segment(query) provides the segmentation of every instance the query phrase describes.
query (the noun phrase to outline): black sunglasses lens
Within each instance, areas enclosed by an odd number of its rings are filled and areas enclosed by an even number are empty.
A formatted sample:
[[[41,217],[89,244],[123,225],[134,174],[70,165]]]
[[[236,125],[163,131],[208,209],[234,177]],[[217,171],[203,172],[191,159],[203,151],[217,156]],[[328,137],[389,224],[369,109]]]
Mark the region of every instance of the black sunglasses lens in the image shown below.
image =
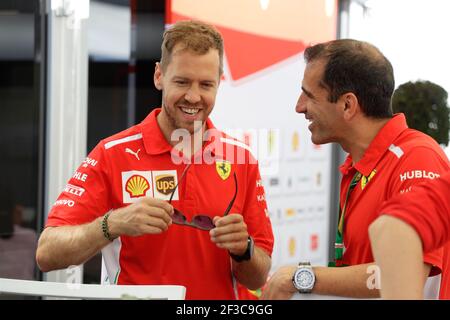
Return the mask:
[[[174,214],[172,215],[172,219],[173,223],[178,224],[182,224],[182,225],[186,223],[186,218],[179,210],[175,209],[174,210]]]
[[[196,215],[198,216],[194,216],[192,220],[192,224],[196,225],[199,228],[205,230],[210,230],[214,228],[215,228],[215,226],[211,218],[211,217],[203,215]]]

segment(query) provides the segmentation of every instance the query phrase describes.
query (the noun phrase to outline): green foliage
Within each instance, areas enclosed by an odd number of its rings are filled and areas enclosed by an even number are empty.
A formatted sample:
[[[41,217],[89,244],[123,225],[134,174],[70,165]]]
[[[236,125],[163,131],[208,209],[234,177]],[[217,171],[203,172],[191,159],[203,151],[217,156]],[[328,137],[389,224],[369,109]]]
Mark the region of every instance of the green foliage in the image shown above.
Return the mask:
[[[418,81],[416,82],[408,82],[399,86],[394,93],[392,103],[393,111],[396,113],[400,112],[404,113],[409,127],[427,134],[436,140],[439,144],[447,146],[449,142],[449,108],[447,102],[448,95],[446,91],[438,85],[428,81]]]

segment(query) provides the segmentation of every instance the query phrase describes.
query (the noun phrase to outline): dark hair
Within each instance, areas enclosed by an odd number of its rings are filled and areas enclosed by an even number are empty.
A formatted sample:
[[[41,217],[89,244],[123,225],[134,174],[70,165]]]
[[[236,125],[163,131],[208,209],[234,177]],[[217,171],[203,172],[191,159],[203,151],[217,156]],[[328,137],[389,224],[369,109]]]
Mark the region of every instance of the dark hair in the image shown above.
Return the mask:
[[[306,63],[321,59],[326,61],[325,69],[321,83],[322,86],[329,91],[328,101],[332,102],[336,102],[341,95],[347,92],[354,93],[365,115],[374,118],[388,118],[392,117],[392,112],[391,99],[395,85],[392,65],[386,57],[374,46],[366,42],[349,39],[341,39],[315,45],[307,48],[304,55]]]
[[[183,50],[189,50],[197,54],[206,54],[211,49],[217,49],[219,53],[219,75],[222,75],[223,71],[223,40],[221,35],[213,26],[197,21],[179,21],[164,32],[163,36],[163,40],[161,48],[161,68],[164,71],[170,62],[173,49],[179,42],[184,46]]]

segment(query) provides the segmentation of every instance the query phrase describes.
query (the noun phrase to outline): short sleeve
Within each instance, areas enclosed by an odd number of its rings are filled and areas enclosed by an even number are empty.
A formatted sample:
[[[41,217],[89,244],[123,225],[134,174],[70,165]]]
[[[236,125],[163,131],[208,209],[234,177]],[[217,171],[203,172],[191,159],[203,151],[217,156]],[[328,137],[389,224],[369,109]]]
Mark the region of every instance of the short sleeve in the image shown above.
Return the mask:
[[[103,215],[111,209],[110,200],[108,174],[104,145],[100,142],[78,168],[70,179],[65,187],[52,207],[47,220],[46,227],[51,226],[78,225],[88,223]]]
[[[411,192],[419,184],[433,181],[438,178],[449,169],[449,165],[436,150],[429,147],[419,146],[418,147],[414,147],[401,157],[397,170],[394,171],[388,187],[389,191],[388,192],[394,197],[400,194],[405,194]],[[443,252],[442,247],[433,251],[427,252],[424,256],[424,262],[434,266],[431,273],[433,275],[438,273],[438,269],[442,270],[442,262]]]
[[[447,172],[443,177],[430,182],[426,182],[416,186],[409,192],[403,195],[399,195],[384,203],[381,208],[380,213],[389,215],[400,219],[411,225],[421,237],[425,253],[440,247],[450,240],[450,172]]]
[[[271,256],[273,249],[274,240],[272,228],[267,208],[264,189],[257,164],[248,164],[247,177],[247,186],[244,209],[243,211],[244,219],[247,225],[249,234],[252,236],[257,246],[263,249]]]

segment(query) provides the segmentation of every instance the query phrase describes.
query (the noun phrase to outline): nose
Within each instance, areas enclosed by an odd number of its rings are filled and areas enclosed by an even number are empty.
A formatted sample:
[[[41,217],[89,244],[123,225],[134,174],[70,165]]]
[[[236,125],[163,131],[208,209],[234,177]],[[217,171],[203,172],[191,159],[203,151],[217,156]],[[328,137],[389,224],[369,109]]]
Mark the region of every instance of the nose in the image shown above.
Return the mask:
[[[306,95],[302,92],[299,97],[297,102],[296,107],[295,109],[297,113],[306,113]]]
[[[201,99],[200,93],[199,89],[197,85],[193,84],[194,85],[191,85],[185,95],[185,99],[189,102],[193,104],[198,103]]]

